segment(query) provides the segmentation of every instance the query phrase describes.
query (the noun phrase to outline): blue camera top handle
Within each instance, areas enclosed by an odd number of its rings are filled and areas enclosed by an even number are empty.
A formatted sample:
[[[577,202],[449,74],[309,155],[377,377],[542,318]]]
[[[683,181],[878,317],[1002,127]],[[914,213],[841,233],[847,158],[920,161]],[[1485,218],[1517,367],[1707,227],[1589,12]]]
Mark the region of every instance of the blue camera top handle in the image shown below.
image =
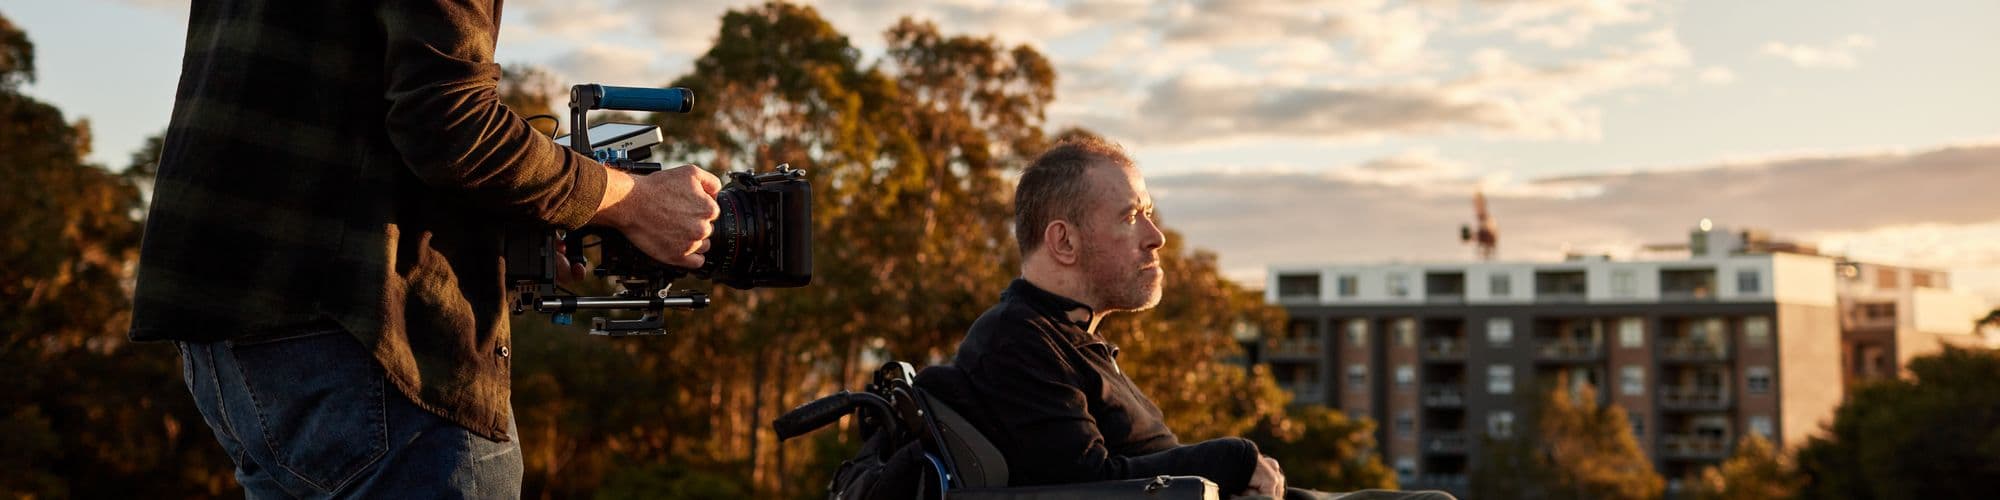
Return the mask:
[[[597,109],[682,113],[690,112],[692,108],[693,94],[691,90],[682,87],[664,88],[649,88],[606,86],[600,86]]]
[[[588,110],[600,109],[670,113],[686,113],[692,110],[693,91],[684,87],[658,88],[624,87],[595,84],[580,84],[572,86],[570,104],[572,133],[570,146],[572,150],[585,155],[592,155],[586,127],[585,115]]]

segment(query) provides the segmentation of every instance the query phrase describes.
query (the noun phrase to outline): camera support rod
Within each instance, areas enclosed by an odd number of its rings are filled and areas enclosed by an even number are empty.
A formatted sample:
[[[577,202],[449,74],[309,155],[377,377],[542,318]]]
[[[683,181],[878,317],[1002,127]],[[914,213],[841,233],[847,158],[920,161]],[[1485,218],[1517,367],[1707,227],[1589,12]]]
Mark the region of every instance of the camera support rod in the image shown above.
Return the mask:
[[[565,313],[582,310],[629,309],[659,310],[668,308],[687,309],[700,309],[706,307],[708,300],[707,294],[695,294],[660,297],[575,297],[571,296],[543,298],[536,303],[536,311],[546,313]]]

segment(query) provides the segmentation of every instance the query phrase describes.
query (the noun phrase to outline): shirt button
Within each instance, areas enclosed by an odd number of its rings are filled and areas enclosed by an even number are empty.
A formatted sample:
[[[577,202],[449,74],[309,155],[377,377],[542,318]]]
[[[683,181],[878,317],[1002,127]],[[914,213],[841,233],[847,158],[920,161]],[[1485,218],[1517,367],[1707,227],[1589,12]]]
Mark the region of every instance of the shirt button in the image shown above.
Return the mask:
[[[497,354],[502,357],[509,357],[511,353],[510,348],[506,346],[502,346],[497,349]]]

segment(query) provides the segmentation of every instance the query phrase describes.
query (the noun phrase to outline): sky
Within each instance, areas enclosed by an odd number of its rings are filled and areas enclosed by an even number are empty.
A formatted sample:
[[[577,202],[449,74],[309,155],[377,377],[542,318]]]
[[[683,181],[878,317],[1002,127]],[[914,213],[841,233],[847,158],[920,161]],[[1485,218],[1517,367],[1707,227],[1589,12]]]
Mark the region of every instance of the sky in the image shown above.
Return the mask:
[[[871,57],[881,54],[882,31],[902,15],[934,20],[947,33],[981,34],[1039,49],[1058,65],[1058,93],[1047,120],[1052,127],[1083,125],[1123,144],[1141,164],[1166,223],[1196,246],[1216,251],[1229,276],[1259,285],[1267,264],[1466,260],[1473,252],[1458,242],[1457,227],[1472,220],[1471,192],[1484,190],[1499,224],[1502,259],[1547,261],[1572,250],[1628,258],[1639,244],[1677,242],[1703,217],[1725,226],[1758,228],[1860,260],[1950,270],[1955,287],[2000,303],[2000,99],[1999,29],[2000,3],[1989,0],[1852,1],[1846,0],[1680,1],[1616,0],[1267,0],[1257,1],[1039,0],[817,0],[810,3]],[[93,123],[97,163],[121,167],[145,137],[165,129],[185,31],[186,0],[0,0],[0,9],[37,43],[39,79],[25,90]],[[507,2],[497,59],[551,68],[563,81],[655,86],[681,75],[711,42],[722,12],[750,1],[516,0]]]

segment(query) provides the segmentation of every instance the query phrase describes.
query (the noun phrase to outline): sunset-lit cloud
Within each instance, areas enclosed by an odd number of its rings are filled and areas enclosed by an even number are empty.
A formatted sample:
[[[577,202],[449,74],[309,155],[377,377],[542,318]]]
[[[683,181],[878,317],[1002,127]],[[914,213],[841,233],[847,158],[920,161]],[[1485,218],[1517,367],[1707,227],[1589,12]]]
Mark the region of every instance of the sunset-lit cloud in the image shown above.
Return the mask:
[[[1761,47],[1762,54],[1785,60],[1800,68],[1815,69],[1852,69],[1859,64],[1858,52],[1874,47],[1875,43],[1872,38],[1861,35],[1850,35],[1836,42],[1816,45],[1768,42]]]
[[[1724,225],[1770,230],[1780,237],[1819,245],[1824,251],[1897,264],[1927,266],[1977,274],[2000,272],[2000,184],[2000,141],[1913,152],[1894,151],[1774,158],[1753,161],[1514,181],[1486,174],[1468,163],[1419,150],[1361,164],[1320,170],[1243,168],[1223,173],[1164,175],[1148,179],[1168,226],[1181,230],[1193,245],[1219,251],[1224,268],[1240,279],[1256,277],[1267,264],[1467,259],[1471,252],[1457,241],[1457,227],[1472,220],[1471,193],[1483,188],[1500,228],[1503,259],[1558,259],[1566,249],[1630,257],[1640,244],[1679,241],[1696,221],[1707,218]],[[2000,286],[1974,279],[1966,286],[2000,301]]]

